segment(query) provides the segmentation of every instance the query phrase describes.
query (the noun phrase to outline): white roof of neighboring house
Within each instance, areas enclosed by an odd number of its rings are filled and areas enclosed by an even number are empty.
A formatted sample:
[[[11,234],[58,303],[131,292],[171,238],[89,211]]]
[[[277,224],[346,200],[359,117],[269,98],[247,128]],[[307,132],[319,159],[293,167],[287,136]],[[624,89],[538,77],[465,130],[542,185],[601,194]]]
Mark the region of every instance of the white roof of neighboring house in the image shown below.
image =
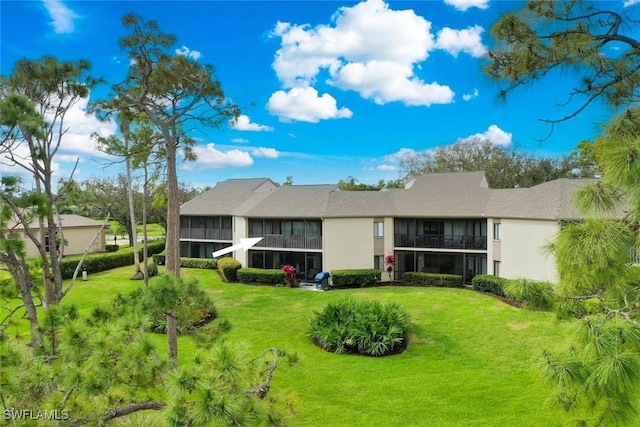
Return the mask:
[[[559,179],[527,188],[503,189],[489,189],[484,172],[463,172],[430,174],[421,175],[409,182],[404,189],[393,189],[378,191],[341,191],[337,185],[308,185],[278,186],[269,179],[228,180],[219,183],[211,190],[198,196],[181,207],[181,215],[233,215],[254,218],[314,218],[367,217],[424,217],[457,218],[482,217],[535,219],[572,219],[582,217],[574,207],[572,194],[577,188],[598,181],[594,179]],[[620,218],[624,213],[619,209],[612,217]]]

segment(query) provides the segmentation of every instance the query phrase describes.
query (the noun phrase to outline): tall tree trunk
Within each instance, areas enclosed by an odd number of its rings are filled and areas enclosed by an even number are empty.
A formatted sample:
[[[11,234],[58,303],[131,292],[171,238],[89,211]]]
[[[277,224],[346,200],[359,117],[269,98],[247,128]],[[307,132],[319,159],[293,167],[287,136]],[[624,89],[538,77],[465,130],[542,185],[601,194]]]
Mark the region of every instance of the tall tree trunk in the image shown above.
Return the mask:
[[[126,163],[127,191],[131,228],[131,234],[132,246],[134,250],[134,274],[132,278],[134,280],[139,280],[143,278],[140,267],[139,250],[136,225],[133,192],[133,186],[131,174],[131,167],[130,160],[127,156],[125,163]]]
[[[147,210],[148,188],[148,171],[146,163],[144,169],[143,199],[142,212],[143,236],[143,265],[144,283],[145,287],[148,287],[149,280],[148,259],[148,241],[147,218]]]
[[[177,368],[178,364],[177,359],[178,355],[177,332],[177,328],[176,319],[173,314],[167,314],[167,328],[168,350],[168,354],[169,362],[173,367]]]
[[[179,208],[178,187],[176,159],[177,144],[173,137],[169,133],[169,138],[166,138],[167,184],[167,230],[166,247],[165,270],[167,274],[180,278],[179,248]],[[177,331],[176,320],[173,316],[167,315],[167,331],[170,363],[172,363],[176,368],[178,364],[177,357],[178,350],[177,345]]]
[[[167,173],[167,206],[166,271],[178,278],[180,277],[179,248],[179,218],[180,212],[179,195],[177,173],[176,159],[177,146],[175,138],[170,136],[167,140],[166,149]]]
[[[43,339],[37,315],[36,307],[31,292],[32,287],[28,264],[24,260],[18,259],[14,256],[10,255],[3,259],[7,266],[8,271],[16,281],[19,287],[26,312],[26,317],[30,324],[30,331],[31,339],[30,344],[33,349],[38,349],[43,347]]]

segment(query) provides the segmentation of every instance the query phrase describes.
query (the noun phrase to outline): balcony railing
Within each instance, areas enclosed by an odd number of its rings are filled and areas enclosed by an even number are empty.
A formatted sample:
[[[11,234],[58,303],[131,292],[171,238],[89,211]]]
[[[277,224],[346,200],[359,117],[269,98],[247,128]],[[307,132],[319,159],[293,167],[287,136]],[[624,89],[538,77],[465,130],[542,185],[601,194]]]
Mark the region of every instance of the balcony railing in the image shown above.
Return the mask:
[[[271,234],[267,234],[265,235],[252,235],[249,237],[263,237],[263,239],[254,246],[259,247],[283,248],[306,249],[322,249],[322,236],[316,236],[293,235]]]
[[[186,238],[208,240],[221,240],[232,241],[232,229],[218,229],[196,228],[180,228],[180,238]]]
[[[487,236],[463,235],[441,235],[413,234],[395,234],[395,247],[435,248],[462,249],[487,250]]]

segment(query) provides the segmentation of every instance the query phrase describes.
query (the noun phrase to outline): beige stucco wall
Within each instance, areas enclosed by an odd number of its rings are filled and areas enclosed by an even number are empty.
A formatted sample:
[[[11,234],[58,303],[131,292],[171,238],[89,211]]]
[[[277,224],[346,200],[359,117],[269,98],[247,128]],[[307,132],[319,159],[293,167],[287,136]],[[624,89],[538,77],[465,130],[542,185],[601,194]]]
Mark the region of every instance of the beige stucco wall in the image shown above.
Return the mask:
[[[500,260],[500,276],[507,278],[527,278],[535,280],[557,281],[557,274],[553,256],[545,250],[545,246],[553,240],[559,231],[558,221],[544,220],[503,219],[501,221]]]
[[[373,218],[324,218],[323,241],[323,250],[324,254],[323,265],[323,270],[328,271],[335,269],[344,269],[373,268],[374,256]],[[389,232],[386,222],[385,223],[385,239]]]
[[[244,238],[248,237],[248,221],[245,217],[232,216],[233,226],[233,245],[240,243],[240,238]],[[238,261],[244,266],[248,266],[248,252],[241,249],[233,252],[233,257]]]
[[[64,229],[63,234],[64,239],[67,243],[64,248],[64,255],[82,254],[90,243],[89,252],[90,253],[103,251],[105,247],[105,240],[104,229],[92,245],[91,243],[100,227],[78,227],[76,228],[68,228]],[[25,236],[25,247],[27,255],[27,258],[34,258],[40,256],[33,242]]]

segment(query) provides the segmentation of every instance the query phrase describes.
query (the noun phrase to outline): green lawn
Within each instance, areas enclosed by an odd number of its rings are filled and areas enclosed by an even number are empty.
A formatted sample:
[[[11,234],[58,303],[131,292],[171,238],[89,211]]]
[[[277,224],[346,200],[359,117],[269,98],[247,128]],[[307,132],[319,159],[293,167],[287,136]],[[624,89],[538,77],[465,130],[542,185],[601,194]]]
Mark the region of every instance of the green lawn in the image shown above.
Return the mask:
[[[553,348],[563,344],[569,325],[555,321],[553,314],[516,309],[496,299],[467,290],[443,288],[418,288],[388,287],[322,292],[312,292],[293,289],[222,283],[213,271],[184,269],[183,275],[197,277],[216,302],[221,318],[227,319],[233,324],[228,338],[242,344],[252,355],[272,346],[299,354],[299,361],[295,366],[280,365],[271,388],[273,393],[283,393],[293,397],[296,413],[292,426],[549,426],[567,424],[568,417],[549,406],[549,389],[538,381],[534,366],[543,348]],[[415,329],[407,349],[403,354],[382,358],[328,354],[317,348],[305,336],[308,320],[313,311],[322,309],[327,302],[348,295],[359,298],[395,301],[410,313]],[[116,293],[126,291],[142,283],[129,281],[131,266],[91,276],[87,282],[80,281],[65,301],[77,303],[84,313],[99,304],[107,304]],[[184,358],[195,348],[190,338],[181,337],[179,354]],[[157,343],[165,348],[164,337],[158,336]]]

